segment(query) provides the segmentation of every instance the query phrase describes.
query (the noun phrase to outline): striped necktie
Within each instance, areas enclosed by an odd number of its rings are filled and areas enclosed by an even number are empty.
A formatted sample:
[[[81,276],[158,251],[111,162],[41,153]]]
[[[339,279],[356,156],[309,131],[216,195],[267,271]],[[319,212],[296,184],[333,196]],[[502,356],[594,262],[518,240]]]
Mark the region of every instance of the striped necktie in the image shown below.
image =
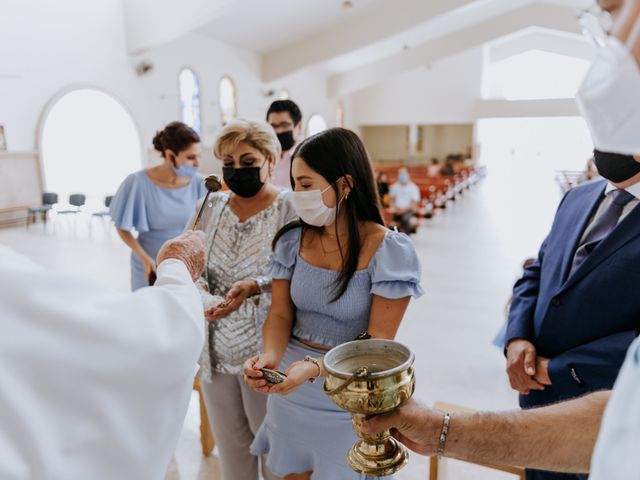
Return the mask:
[[[612,196],[612,201],[594,221],[588,234],[577,250],[575,254],[570,274],[573,274],[577,268],[581,265],[602,240],[616,227],[626,205],[636,197],[625,190],[616,189],[608,194]]]

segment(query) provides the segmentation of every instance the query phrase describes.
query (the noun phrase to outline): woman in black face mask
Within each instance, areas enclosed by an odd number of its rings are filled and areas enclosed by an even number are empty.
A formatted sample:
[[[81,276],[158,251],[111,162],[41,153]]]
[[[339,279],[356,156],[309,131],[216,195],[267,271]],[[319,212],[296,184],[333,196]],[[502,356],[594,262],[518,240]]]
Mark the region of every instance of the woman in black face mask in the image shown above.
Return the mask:
[[[223,162],[223,179],[229,190],[210,195],[199,226],[206,234],[207,263],[204,276],[197,282],[201,292],[208,331],[201,359],[201,384],[211,424],[220,452],[222,480],[259,480],[258,461],[248,450],[255,433],[262,422],[266,411],[266,397],[250,389],[244,382],[242,376],[242,364],[245,359],[257,354],[261,350],[259,330],[269,309],[271,301],[271,278],[264,275],[270,257],[272,240],[279,229],[297,217],[291,205],[288,194],[272,185],[270,181],[272,169],[281,152],[279,142],[272,128],[267,124],[239,120],[227,125],[215,141],[214,155]],[[263,467],[263,477],[268,480],[276,478]]]

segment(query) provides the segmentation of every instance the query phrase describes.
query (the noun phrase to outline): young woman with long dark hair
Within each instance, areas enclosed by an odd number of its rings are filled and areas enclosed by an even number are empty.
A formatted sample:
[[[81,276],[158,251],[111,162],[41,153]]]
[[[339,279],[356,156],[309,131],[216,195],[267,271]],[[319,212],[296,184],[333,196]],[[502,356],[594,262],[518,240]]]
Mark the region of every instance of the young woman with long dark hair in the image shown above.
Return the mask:
[[[374,338],[394,338],[411,297],[421,295],[419,262],[412,243],[406,235],[388,230],[384,225],[380,210],[380,202],[372,167],[364,146],[355,133],[336,127],[304,140],[294,153],[291,172],[293,206],[300,220],[285,226],[274,238],[274,256],[269,270],[272,277],[272,305],[263,329],[263,353],[246,360],[244,367],[245,381],[256,391],[272,394],[269,398],[265,420],[252,445],[254,455],[268,455],[267,464],[271,471],[287,480],[320,479],[358,479],[363,477],[351,470],[346,461],[347,451],[356,440],[348,413],[335,406],[322,391],[322,382],[307,382],[325,374],[320,357],[330,348],[353,339],[365,331]],[[259,369],[265,368],[284,370],[288,377],[281,384],[268,384]]]

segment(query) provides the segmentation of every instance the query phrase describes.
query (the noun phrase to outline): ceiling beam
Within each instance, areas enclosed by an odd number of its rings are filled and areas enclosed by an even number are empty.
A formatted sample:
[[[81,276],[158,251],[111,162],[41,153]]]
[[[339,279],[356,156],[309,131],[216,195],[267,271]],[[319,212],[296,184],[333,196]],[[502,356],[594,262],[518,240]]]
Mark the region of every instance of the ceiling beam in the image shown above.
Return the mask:
[[[570,56],[583,59],[588,61],[592,61],[595,54],[595,50],[593,46],[582,38],[575,35],[567,35],[566,33],[553,30],[540,29],[535,27],[510,37],[491,46],[489,50],[489,62],[494,63],[531,50],[539,50],[551,53]]]
[[[576,34],[580,32],[573,9],[552,5],[534,4],[494,17],[489,20],[450,34],[383,59],[347,72],[330,76],[327,83],[329,97],[339,97],[385,80],[401,72],[419,67],[514,33],[532,27],[537,27]]]
[[[264,82],[270,82],[304,68],[369,45],[380,40],[402,32],[459,7],[464,7],[477,2],[479,0],[454,0],[438,1],[416,0],[394,0],[381,3],[377,6],[366,9],[352,20],[339,23],[330,29],[317,33],[262,55],[262,78]]]
[[[128,53],[133,55],[142,53],[149,49],[166,43],[194,31],[218,17],[235,0],[182,0],[178,2],[171,0],[124,0],[124,11],[127,47]]]
[[[557,117],[578,116],[580,115],[574,98],[570,99],[553,99],[531,100],[479,100],[474,107],[474,118],[478,119],[483,118],[501,118],[524,117]]]

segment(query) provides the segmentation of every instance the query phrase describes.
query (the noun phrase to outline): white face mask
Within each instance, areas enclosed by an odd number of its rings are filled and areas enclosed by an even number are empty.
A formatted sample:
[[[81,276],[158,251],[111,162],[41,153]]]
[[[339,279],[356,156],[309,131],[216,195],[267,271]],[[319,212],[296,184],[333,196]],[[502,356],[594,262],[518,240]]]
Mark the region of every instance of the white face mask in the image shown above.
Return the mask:
[[[615,37],[610,37],[605,47],[600,50],[577,93],[577,104],[589,127],[596,149],[601,151],[633,155],[640,153],[640,69],[630,50]]]
[[[297,215],[306,223],[311,226],[320,227],[330,225],[335,222],[337,209],[336,207],[327,207],[322,198],[323,193],[333,186],[330,185],[322,191],[318,189],[309,191],[296,191],[292,192],[292,203]]]

